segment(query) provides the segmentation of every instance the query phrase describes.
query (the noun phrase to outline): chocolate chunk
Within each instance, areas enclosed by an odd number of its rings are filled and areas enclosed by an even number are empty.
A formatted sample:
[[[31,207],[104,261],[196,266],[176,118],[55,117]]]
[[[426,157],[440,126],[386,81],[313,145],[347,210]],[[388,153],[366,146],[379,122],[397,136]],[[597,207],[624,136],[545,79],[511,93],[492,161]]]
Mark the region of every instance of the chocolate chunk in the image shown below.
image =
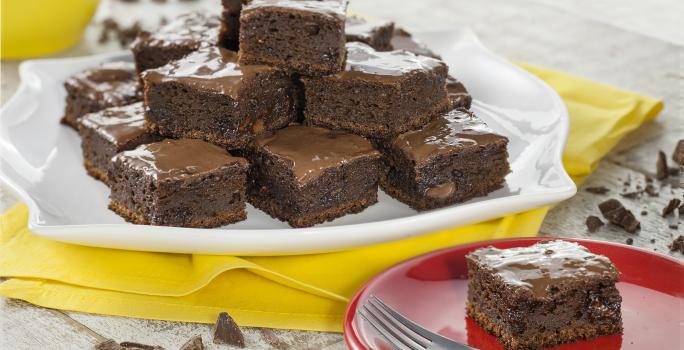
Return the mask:
[[[656,197],[659,196],[659,192],[658,191],[652,184],[648,184],[644,190],[645,193],[652,197]]]
[[[607,187],[603,186],[597,186],[595,187],[589,187],[585,188],[585,191],[590,193],[603,195],[604,194],[608,193],[610,191]]]
[[[678,251],[683,254],[684,254],[684,236],[680,235],[675,239],[672,242],[668,247],[670,248],[670,251]]]
[[[233,319],[225,312],[218,314],[218,318],[213,330],[214,336],[213,342],[216,344],[227,344],[243,348],[245,347],[245,343],[243,333]]]
[[[95,345],[94,349],[97,350],[122,350],[122,348],[117,342],[112,339],[108,339],[104,341]]]
[[[626,244],[629,245],[633,245],[633,239],[631,238],[627,238],[626,240]]]
[[[684,166],[684,139],[680,140],[679,140],[677,144],[673,153],[672,158],[676,163],[682,166]]]
[[[588,231],[592,233],[597,231],[600,227],[604,225],[604,223],[596,216],[591,215],[587,217],[586,222],[587,227]]]
[[[631,211],[627,210],[617,199],[610,199],[598,205],[603,216],[611,223],[622,228],[629,233],[634,233],[639,229],[640,223],[634,216]]]
[[[669,174],[669,173],[666,156],[664,152],[663,151],[659,151],[656,163],[656,178],[659,180],[663,180],[667,178]]]
[[[676,208],[681,204],[681,203],[680,199],[674,198],[670,200],[670,202],[663,208],[662,213],[662,217],[665,217],[673,213]]]
[[[204,346],[201,335],[196,335],[191,338],[185,343],[181,346],[180,350],[204,350]]]
[[[120,349],[123,350],[164,350],[164,348],[160,346],[155,346],[132,342],[123,342],[121,343],[120,344]]]
[[[644,191],[634,191],[630,192],[620,193],[621,196],[630,199],[634,199],[640,196],[643,192]]]

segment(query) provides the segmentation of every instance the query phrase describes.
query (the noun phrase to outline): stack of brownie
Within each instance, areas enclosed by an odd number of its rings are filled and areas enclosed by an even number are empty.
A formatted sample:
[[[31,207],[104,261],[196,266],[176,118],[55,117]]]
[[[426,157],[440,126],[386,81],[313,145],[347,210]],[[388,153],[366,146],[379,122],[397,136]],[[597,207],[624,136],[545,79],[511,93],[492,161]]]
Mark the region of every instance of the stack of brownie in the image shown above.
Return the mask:
[[[180,16],[155,32],[142,32],[131,46],[136,63],[110,63],[74,76],[65,83],[68,92],[64,123],[80,130],[85,166],[89,174],[110,185],[110,208],[132,223],[212,228],[245,219],[245,201],[294,227],[310,226],[360,211],[377,202],[378,185],[395,198],[418,210],[437,208],[481,196],[501,187],[509,170],[506,137],[495,134],[469,110],[471,99],[463,85],[448,74],[448,66],[428,49],[390,21],[346,17],[346,0],[222,0],[223,10],[221,17],[192,13]]]

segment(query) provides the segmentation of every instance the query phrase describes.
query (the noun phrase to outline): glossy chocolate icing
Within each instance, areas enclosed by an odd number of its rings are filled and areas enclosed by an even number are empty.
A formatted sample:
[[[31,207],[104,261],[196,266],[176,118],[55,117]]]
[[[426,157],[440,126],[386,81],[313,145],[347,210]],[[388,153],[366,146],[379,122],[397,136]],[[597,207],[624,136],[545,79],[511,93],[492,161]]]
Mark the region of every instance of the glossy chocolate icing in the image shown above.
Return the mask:
[[[118,154],[115,158],[121,158],[133,168],[140,170],[147,176],[151,176],[158,181],[170,181],[179,180],[200,174],[210,172],[219,168],[239,164],[247,167],[247,161],[242,158],[232,156],[224,149],[200,140],[192,139],[167,139],[159,142],[141,145],[135,149]]]
[[[254,65],[242,66],[237,63],[237,53],[226,49],[215,47],[206,47],[196,51],[179,60],[171,62],[165,66],[143,72],[143,79],[154,83],[169,82],[176,82],[191,86],[196,89],[212,91],[216,93],[228,95],[236,101],[244,79],[248,79],[259,72],[267,72],[275,69],[264,65]]]
[[[370,142],[364,138],[356,135],[334,131],[317,127],[297,125],[292,125],[284,129],[257,137],[255,144],[266,151],[279,157],[283,157],[292,162],[292,169],[299,182],[304,184],[319,177],[325,169],[337,167],[363,157],[379,157],[380,153],[374,149]]]
[[[507,284],[529,290],[535,297],[540,298],[546,297],[553,293],[554,287],[583,278],[598,278],[607,277],[614,282],[618,280],[619,273],[609,259],[604,256],[591,253],[584,247],[576,243],[557,240],[555,241],[544,241],[528,247],[504,249],[498,249],[493,247],[481,248],[469,254],[482,264],[484,268],[491,270]]]
[[[118,146],[122,146],[146,133],[144,126],[144,109],[142,101],[126,106],[109,108],[98,112],[85,115],[80,122],[85,126],[96,130],[110,142]]]
[[[153,33],[143,32],[132,46],[141,45],[144,41],[145,45],[157,47],[164,47],[180,45],[198,47],[216,45],[218,42],[219,29],[221,24],[220,17],[213,15],[207,15],[197,12],[192,12],[180,15],[170,21]]]
[[[135,67],[133,63],[127,62],[108,62],[97,68],[86,70],[68,79],[65,83],[81,90],[89,99],[94,100],[101,101],[108,105],[118,105],[127,100],[140,94],[139,83],[135,73]]]
[[[362,39],[367,40],[371,40],[375,32],[382,28],[392,24],[392,22],[388,20],[380,19],[366,19],[355,16],[347,16],[345,23],[345,33],[348,37],[351,36]]]
[[[392,82],[400,79],[407,74],[419,71],[428,72],[445,64],[441,61],[429,57],[416,55],[406,51],[395,51],[381,52],[377,51],[365,44],[357,42],[346,43],[347,53],[346,67],[344,71],[331,76],[330,77],[337,79],[362,79],[374,81],[383,81]]]
[[[481,146],[494,142],[506,140],[504,136],[497,135],[481,120],[472,113],[461,109],[456,109],[436,118],[420,130],[409,131],[400,135],[393,141],[393,145],[407,154],[409,158],[418,163],[423,162],[430,157],[455,151],[463,148]]]
[[[436,58],[441,58],[430,50],[422,43],[414,39],[410,33],[405,30],[401,28],[395,28],[391,41],[391,44],[394,50],[403,50],[411,52],[420,55]]]
[[[284,10],[288,10],[301,12],[321,14],[334,17],[342,21],[345,20],[346,14],[347,0],[252,0],[242,8],[242,13],[247,13],[256,9],[267,8],[280,8]]]

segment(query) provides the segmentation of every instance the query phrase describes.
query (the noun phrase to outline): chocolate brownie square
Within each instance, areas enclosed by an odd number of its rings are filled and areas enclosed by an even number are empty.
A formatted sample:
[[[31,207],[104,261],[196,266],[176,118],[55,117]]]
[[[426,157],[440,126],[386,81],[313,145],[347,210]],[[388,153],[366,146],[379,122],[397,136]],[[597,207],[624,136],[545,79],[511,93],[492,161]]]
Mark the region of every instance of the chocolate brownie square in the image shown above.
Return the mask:
[[[302,77],[306,104],[304,114],[306,124],[335,129],[340,129],[372,138],[388,138],[423,125],[439,113],[445,111],[449,105],[445,87],[447,67],[442,61],[404,51],[379,52],[362,43],[347,43],[348,56],[345,71],[324,77]]]
[[[222,24],[220,30],[220,40],[223,46],[224,47],[236,51],[239,49],[239,37],[240,15],[242,7],[246,4],[250,2],[250,0],[222,0],[223,9],[222,14]]]
[[[392,50],[391,40],[394,32],[394,24],[392,21],[380,19],[367,19],[355,16],[350,16],[346,18],[345,27],[346,38],[347,42],[362,42],[372,47],[378,51],[388,51]]]
[[[387,171],[382,173],[380,183],[384,191],[393,197],[417,210],[433,209],[468,200],[478,196],[483,196],[503,185],[505,177],[509,171],[507,146],[508,138],[496,134],[482,121],[472,113],[458,108],[435,119],[420,129],[406,132],[393,139],[378,141],[378,148],[382,152]]]
[[[253,165],[251,170],[248,197],[250,203],[273,217],[287,222],[294,227],[306,227],[334,219],[350,213],[356,213],[375,203],[377,199],[378,176],[380,164],[380,155],[367,140],[360,136],[314,127],[298,125],[292,125],[286,128],[257,137],[248,157]]]
[[[200,140],[188,139],[168,140],[142,145],[135,149],[119,153],[113,158],[109,173],[111,193],[109,207],[128,221],[137,224],[192,227],[216,227],[246,219],[245,204],[246,178],[249,165],[245,159],[232,156],[224,149]]]
[[[450,108],[453,109],[461,108],[464,109],[470,109],[472,101],[472,97],[462,83],[451,75],[447,76],[446,85],[447,93],[451,104]]]
[[[621,312],[621,298],[615,286],[620,273],[607,257],[591,253],[586,248],[575,243],[560,241],[544,241],[528,247],[498,249],[490,246],[473,251],[466,256],[468,268],[468,285],[467,314],[486,330],[495,336],[507,350],[540,349],[579,340],[620,333],[622,329]]]
[[[78,130],[78,120],[85,114],[99,111],[108,107],[123,106],[140,101],[142,97],[139,84],[133,64],[128,62],[108,62],[97,68],[88,69],[73,76],[66,80],[64,84],[67,94],[65,101],[66,105],[64,115],[60,122]]]
[[[317,76],[335,73],[343,70],[345,57],[345,23],[347,2],[343,0],[253,0],[243,7],[240,18],[240,64],[264,64],[278,67],[290,71],[306,75]]]
[[[80,119],[79,130],[84,160],[84,165],[89,175],[108,184],[108,177],[107,173],[113,156],[120,152],[133,149],[142,144],[159,141],[162,137],[147,132],[144,127],[144,108],[142,102],[120,107],[111,107],[98,112],[87,114]]]
[[[419,55],[431,57],[439,59],[441,57],[432,51],[425,45],[419,41],[413,38],[411,33],[401,28],[395,28],[391,41],[392,48],[395,50],[403,50],[411,52]]]
[[[198,50],[179,60],[162,67],[146,71],[142,75],[144,82],[144,96],[147,109],[145,117],[147,128],[162,135],[173,138],[197,138],[232,149],[243,148],[259,133],[284,127],[297,118],[298,96],[297,88],[289,75],[278,69],[263,65],[238,65],[236,52],[216,47],[207,47]]]
[[[219,31],[221,24],[220,17],[213,15],[206,15],[197,11],[180,15],[170,21],[155,32],[141,31],[131,46],[138,73],[154,68],[160,67],[170,62],[181,58],[202,47],[219,45]]]

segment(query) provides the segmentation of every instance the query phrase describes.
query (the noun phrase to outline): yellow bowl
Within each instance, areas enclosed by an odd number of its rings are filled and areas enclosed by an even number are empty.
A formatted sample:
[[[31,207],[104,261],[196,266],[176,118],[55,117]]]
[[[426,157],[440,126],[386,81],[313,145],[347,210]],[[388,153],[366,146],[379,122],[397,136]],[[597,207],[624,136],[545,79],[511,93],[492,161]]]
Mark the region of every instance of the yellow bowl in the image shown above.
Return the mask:
[[[91,19],[97,7],[99,0],[1,0],[1,59],[17,59],[48,55],[68,48],[79,42],[85,28]]]

